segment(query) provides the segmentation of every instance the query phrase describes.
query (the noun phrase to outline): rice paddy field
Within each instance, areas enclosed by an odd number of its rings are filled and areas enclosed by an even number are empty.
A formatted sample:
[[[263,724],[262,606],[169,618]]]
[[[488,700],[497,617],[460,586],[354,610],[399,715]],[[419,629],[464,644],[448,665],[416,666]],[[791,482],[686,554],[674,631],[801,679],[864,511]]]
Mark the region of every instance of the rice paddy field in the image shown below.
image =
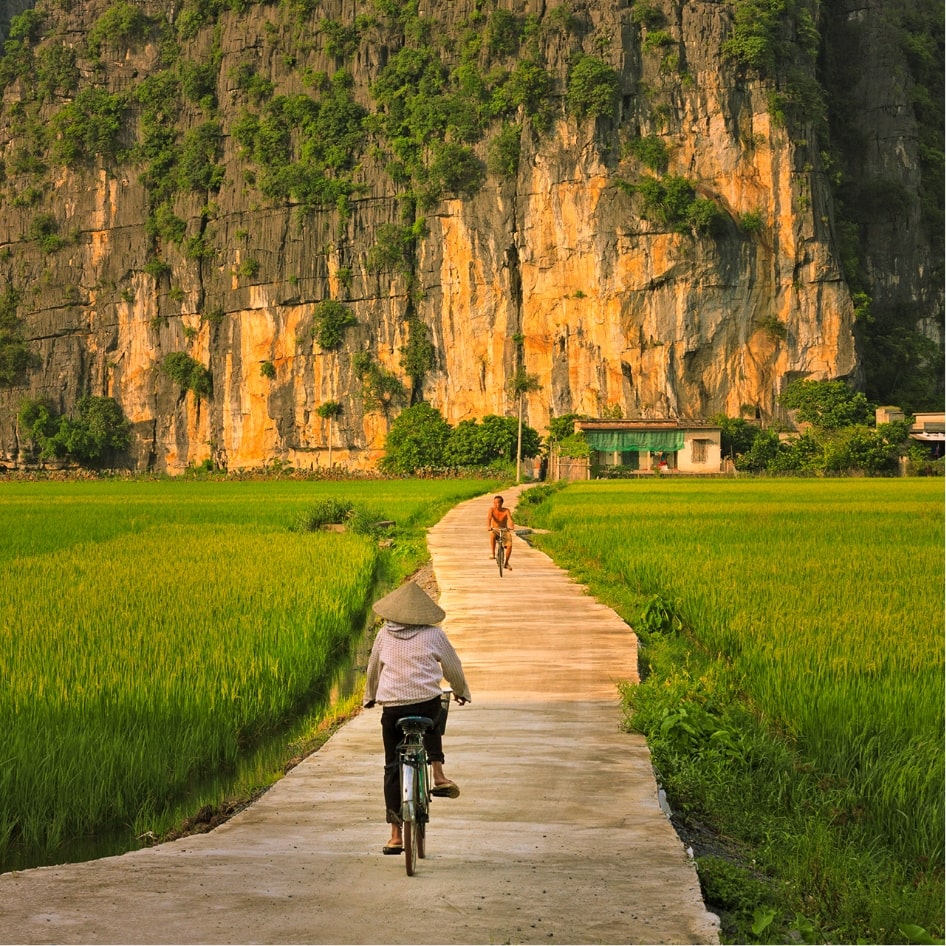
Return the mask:
[[[944,778],[944,499],[941,479],[699,480],[665,477],[632,482],[573,483],[527,512],[529,525],[552,530],[537,543],[640,630],[645,684],[628,694],[631,724],[647,734],[659,774],[694,837],[707,828],[719,843],[703,845],[716,855],[698,863],[705,890],[734,912],[731,935],[739,942],[932,942],[943,936]]]
[[[58,849],[74,840],[117,829],[129,837],[166,830],[174,809],[203,778],[229,771],[260,742],[285,730],[324,699],[334,669],[364,628],[379,581],[399,582],[427,557],[422,532],[456,502],[490,490],[484,481],[117,481],[0,482],[0,865],[16,853],[19,866],[56,859]],[[328,498],[351,502],[367,517],[396,522],[384,543],[376,535],[297,530],[308,509]]]

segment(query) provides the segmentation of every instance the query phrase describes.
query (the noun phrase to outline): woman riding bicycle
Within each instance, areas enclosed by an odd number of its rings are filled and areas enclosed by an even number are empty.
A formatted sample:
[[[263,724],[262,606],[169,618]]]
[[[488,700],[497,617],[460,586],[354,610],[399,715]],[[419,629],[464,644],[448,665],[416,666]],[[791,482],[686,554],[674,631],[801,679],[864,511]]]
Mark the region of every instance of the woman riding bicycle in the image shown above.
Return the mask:
[[[364,706],[371,707],[377,702],[383,705],[381,721],[385,756],[384,789],[387,822],[392,825],[391,838],[382,850],[386,854],[400,854],[403,849],[400,809],[400,792],[397,750],[399,741],[398,720],[407,716],[424,716],[432,719],[433,727],[423,737],[435,782],[430,794],[454,798],[459,795],[459,788],[443,772],[441,681],[448,680],[459,703],[469,702],[471,697],[459,657],[439,624],[446,614],[416,583],[408,582],[373,604],[373,611],[385,620],[374,642],[368,664]]]
[[[497,495],[493,499],[492,505],[488,513],[487,526],[490,533],[490,545],[491,549],[490,558],[495,560],[498,530],[503,529],[513,530],[514,526],[511,511],[503,505],[504,501],[502,496]],[[505,553],[504,568],[510,569],[509,559],[511,555],[512,544],[509,540],[505,545]]]

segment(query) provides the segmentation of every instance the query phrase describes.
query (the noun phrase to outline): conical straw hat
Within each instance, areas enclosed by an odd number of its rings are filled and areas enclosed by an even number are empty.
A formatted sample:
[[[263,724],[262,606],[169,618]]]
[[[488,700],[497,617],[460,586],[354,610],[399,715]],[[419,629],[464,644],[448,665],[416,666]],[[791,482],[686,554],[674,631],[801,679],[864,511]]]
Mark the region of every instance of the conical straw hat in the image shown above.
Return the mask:
[[[445,612],[415,583],[409,581],[373,604],[373,610],[381,617],[401,624],[422,625],[437,625],[445,616]]]

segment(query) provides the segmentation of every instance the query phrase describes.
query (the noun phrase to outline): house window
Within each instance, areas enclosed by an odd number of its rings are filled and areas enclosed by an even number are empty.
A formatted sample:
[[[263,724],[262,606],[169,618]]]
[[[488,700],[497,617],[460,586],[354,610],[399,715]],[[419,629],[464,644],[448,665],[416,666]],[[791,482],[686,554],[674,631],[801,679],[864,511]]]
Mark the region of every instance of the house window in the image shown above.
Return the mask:
[[[708,446],[714,442],[706,439],[694,439],[692,442],[691,454],[692,452],[692,460],[694,464],[706,464],[708,457]]]

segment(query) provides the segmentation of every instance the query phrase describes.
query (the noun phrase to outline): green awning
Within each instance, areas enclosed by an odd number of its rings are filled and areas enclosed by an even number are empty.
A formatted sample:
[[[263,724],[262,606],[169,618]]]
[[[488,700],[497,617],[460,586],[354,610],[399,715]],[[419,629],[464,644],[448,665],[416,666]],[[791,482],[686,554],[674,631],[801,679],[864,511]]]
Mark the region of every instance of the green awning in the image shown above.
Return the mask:
[[[676,452],[684,447],[684,432],[679,430],[667,431],[642,431],[620,430],[594,431],[584,430],[585,436],[592,449],[604,452],[618,451],[623,452]]]

